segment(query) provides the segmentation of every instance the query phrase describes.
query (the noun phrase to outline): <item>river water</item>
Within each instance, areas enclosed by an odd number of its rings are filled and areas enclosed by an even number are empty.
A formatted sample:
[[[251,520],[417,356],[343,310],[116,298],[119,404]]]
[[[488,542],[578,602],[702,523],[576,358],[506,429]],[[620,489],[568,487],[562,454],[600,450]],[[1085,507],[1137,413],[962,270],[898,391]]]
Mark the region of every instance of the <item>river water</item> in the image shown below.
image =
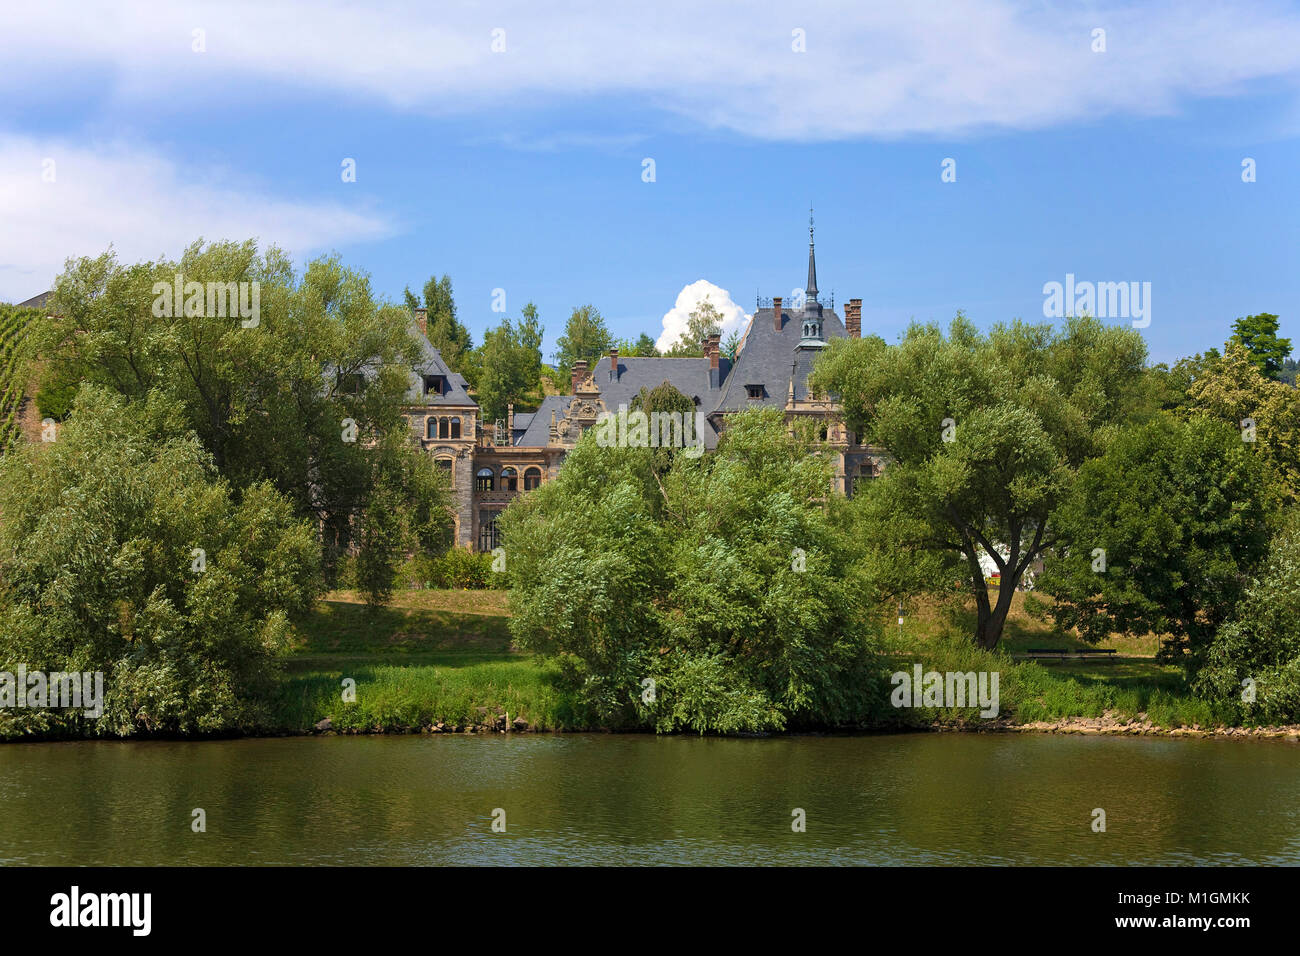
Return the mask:
[[[312,737],[206,742],[83,742],[0,746],[0,864],[773,864],[1300,864],[1300,746],[1282,741],[1188,740],[1030,735],[908,734],[882,736],[740,739],[599,735]],[[194,809],[205,811],[207,832],[193,832]],[[1105,833],[1093,830],[1094,809],[1105,810]],[[804,811],[805,832],[794,832],[795,809]]]

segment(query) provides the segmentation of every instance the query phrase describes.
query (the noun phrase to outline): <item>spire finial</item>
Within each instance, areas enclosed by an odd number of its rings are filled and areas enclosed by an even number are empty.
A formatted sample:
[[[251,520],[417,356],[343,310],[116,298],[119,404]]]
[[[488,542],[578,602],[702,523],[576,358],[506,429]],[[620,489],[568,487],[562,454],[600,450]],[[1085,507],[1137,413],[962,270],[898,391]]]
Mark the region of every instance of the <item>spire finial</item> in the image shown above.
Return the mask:
[[[809,231],[810,237],[810,244],[808,264],[808,276],[805,288],[805,294],[807,302],[815,307],[817,303],[818,288],[817,290],[814,248],[814,229],[813,210],[810,203]]]

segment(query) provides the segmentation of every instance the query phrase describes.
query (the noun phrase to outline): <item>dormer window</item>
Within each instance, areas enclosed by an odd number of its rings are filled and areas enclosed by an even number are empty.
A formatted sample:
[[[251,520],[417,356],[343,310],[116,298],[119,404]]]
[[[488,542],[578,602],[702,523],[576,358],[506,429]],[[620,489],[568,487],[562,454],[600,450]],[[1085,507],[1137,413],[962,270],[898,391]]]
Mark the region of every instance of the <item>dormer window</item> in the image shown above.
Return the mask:
[[[446,393],[446,377],[439,375],[425,375],[424,380],[425,392],[426,396],[440,396]]]
[[[747,398],[750,400],[755,400],[763,398],[763,394],[764,390],[762,384],[746,384]]]

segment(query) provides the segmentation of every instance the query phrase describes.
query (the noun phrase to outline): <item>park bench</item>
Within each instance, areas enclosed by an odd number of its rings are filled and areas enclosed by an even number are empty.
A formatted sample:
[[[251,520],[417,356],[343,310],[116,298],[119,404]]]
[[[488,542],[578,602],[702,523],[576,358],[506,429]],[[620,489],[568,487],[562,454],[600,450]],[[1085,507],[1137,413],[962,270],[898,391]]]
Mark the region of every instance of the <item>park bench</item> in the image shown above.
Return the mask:
[[[1052,659],[1065,660],[1069,657],[1081,658],[1101,656],[1103,660],[1114,660],[1117,651],[1112,649],[1027,648],[1024,654],[1014,656],[1018,659]]]

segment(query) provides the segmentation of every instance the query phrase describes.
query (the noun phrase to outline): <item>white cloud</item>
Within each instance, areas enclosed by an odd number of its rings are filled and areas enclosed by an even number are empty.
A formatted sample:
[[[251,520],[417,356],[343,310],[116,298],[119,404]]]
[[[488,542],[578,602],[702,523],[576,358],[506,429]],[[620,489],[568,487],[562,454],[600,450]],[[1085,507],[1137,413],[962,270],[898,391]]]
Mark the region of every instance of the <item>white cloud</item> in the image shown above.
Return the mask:
[[[674,307],[665,314],[662,321],[663,330],[656,343],[657,349],[666,350],[676,343],[687,330],[689,315],[707,298],[722,316],[721,330],[724,340],[731,331],[743,329],[750,316],[731,299],[730,293],[703,278],[685,286],[678,295]]]
[[[279,246],[300,262],[304,255],[347,243],[379,238],[392,232],[390,225],[370,211],[358,211],[342,203],[281,200],[239,183],[219,170],[181,170],[161,155],[118,144],[92,149],[59,141],[0,136],[0,207],[4,212],[4,228],[0,230],[0,301],[20,301],[48,289],[68,257],[100,255],[112,244],[123,261],[136,261],[176,254],[200,236],[208,240],[256,238]],[[53,182],[43,181],[47,160],[53,160]]]
[[[1276,81],[1293,91],[1300,82],[1300,10],[1279,2],[1231,6],[1205,0],[1074,5],[997,0],[872,4],[809,0],[804,5],[658,0],[651,7],[570,0],[541,5],[525,0],[463,4],[378,0],[360,7],[348,0],[228,0],[222,3],[127,0],[44,0],[4,4],[0,16],[0,88],[30,98],[35,81],[41,97],[108,93],[132,102],[244,102],[231,95],[240,90],[262,103],[312,92],[437,114],[520,106],[532,111],[587,97],[610,97],[622,107],[639,101],[712,127],[772,140],[951,133],[984,128],[1034,128],[1118,113],[1149,115],[1173,112],[1187,98],[1239,94],[1249,82]],[[1106,30],[1106,53],[1092,53],[1092,30]],[[792,52],[792,31],[804,30],[807,53]],[[205,53],[192,52],[194,29],[205,30]],[[505,52],[491,52],[494,29],[504,30]]]

